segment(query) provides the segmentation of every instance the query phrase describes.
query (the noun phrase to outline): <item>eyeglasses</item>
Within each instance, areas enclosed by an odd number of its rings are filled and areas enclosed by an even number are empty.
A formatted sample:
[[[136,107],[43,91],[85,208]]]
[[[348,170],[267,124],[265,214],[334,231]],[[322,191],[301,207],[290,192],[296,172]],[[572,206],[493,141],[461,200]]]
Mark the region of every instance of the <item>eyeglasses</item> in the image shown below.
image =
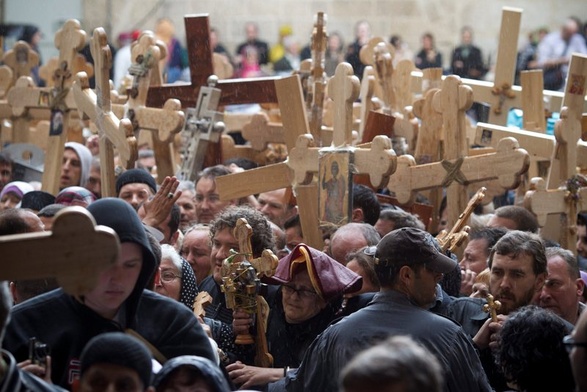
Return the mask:
[[[295,293],[297,293],[298,297],[304,299],[314,299],[317,294],[314,290],[310,290],[302,288],[296,289],[294,286],[290,285],[283,285],[282,288],[283,288],[283,292],[290,296],[294,294]]]
[[[587,347],[587,342],[576,342],[572,336],[573,335],[566,335],[563,339],[563,343],[568,353],[570,353],[574,347]]]
[[[182,277],[180,276],[175,274],[171,271],[167,270],[163,271],[161,271],[160,276],[160,281],[164,283],[170,283],[174,281],[175,279],[180,278]]]

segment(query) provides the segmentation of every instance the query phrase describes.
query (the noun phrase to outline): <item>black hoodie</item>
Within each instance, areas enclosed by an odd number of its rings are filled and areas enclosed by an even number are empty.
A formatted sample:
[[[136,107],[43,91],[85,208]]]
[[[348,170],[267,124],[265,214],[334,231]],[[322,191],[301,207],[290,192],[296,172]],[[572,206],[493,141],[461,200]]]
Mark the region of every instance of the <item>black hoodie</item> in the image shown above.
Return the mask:
[[[116,231],[121,243],[134,242],[143,248],[143,264],[135,287],[120,309],[117,321],[103,318],[80,301],[58,289],[25,302],[15,307],[11,315],[11,321],[7,328],[4,347],[11,352],[19,362],[28,358],[28,343],[31,336],[50,346],[52,359],[52,378],[54,383],[70,389],[73,380],[79,377],[79,358],[84,347],[89,340],[100,333],[133,329],[166,357],[170,358],[182,355],[198,355],[214,360],[215,357],[208,339],[193,314],[183,305],[145,289],[146,285],[158,267],[158,263],[149,244],[144,228],[133,208],[121,199],[105,198],[92,203],[88,208],[98,224],[110,227]]]

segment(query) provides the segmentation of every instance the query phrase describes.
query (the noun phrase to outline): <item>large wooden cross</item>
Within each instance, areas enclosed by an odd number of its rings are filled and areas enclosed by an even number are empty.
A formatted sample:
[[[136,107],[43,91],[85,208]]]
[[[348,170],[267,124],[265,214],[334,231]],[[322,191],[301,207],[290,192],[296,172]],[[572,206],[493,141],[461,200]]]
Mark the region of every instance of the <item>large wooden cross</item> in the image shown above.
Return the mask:
[[[572,54],[566,85],[561,118],[555,125],[555,135],[557,142],[557,147],[553,157],[557,157],[560,161],[560,179],[566,179],[564,184],[551,184],[559,187],[550,191],[550,185],[540,179],[535,179],[535,189],[527,193],[524,202],[526,207],[532,211],[537,217],[541,228],[545,225],[549,214],[560,214],[560,241],[561,246],[575,253],[576,249],[576,216],[578,211],[587,208],[585,201],[587,197],[587,186],[576,176],[577,158],[577,144],[581,136],[581,122],[583,103],[587,88],[587,55]]]
[[[0,270],[0,280],[35,279],[55,277],[60,285],[67,293],[77,296],[84,295],[97,285],[100,272],[116,263],[120,250],[119,238],[111,228],[103,226],[96,226],[95,220],[85,208],[79,207],[67,207],[56,214],[51,232],[41,232],[0,236],[0,252],[5,260],[18,260],[18,262],[6,263]]]
[[[114,146],[118,154],[122,166],[126,166],[128,161],[135,162],[138,154],[136,139],[134,135],[131,121],[127,119],[120,120],[112,111],[110,96],[109,71],[112,65],[112,55],[108,45],[106,33],[103,28],[95,28],[90,44],[95,66],[95,75],[96,85],[95,92],[90,89],[88,77],[84,72],[78,73],[73,87],[75,100],[79,111],[85,116],[90,118],[96,125],[99,131],[102,195],[116,198],[114,166]]]
[[[465,135],[465,112],[472,102],[472,95],[470,89],[462,84],[459,77],[449,76],[443,81],[442,88],[434,94],[433,103],[435,110],[442,112],[446,140],[452,143],[446,143],[444,160],[440,162],[418,165],[412,156],[406,155],[398,157],[396,172],[392,175],[388,184],[389,190],[395,193],[401,204],[408,204],[414,201],[416,192],[439,187],[447,188],[448,227],[453,226],[459,215],[466,207],[468,200],[466,186],[473,183],[498,179],[501,186],[507,189],[515,188],[519,184],[522,174],[528,170],[529,162],[528,152],[520,148],[516,140],[512,138],[501,139],[496,152],[471,157],[467,157],[468,148]]]
[[[305,241],[314,248],[322,246],[321,234],[319,230],[317,184],[313,180],[315,174],[319,172],[319,158],[321,149],[313,146],[313,139],[309,131],[299,77],[295,75],[276,82],[280,103],[289,155],[288,159],[284,162],[217,178],[217,190],[222,199],[228,200],[277,189],[293,186],[297,198]],[[352,112],[348,111],[347,104],[344,103],[335,108],[335,134],[332,147],[342,150],[348,149],[353,151],[355,173],[369,174],[371,183],[378,188],[384,186],[395,167],[395,158],[389,137],[379,135],[372,141],[370,149],[352,148],[348,131],[351,121]],[[353,90],[351,82],[345,80],[353,74],[349,64],[343,62],[337,68],[338,79],[331,79],[332,87],[328,91],[340,89],[337,100],[349,101],[359,91]],[[324,152],[332,152],[333,148],[329,148]]]
[[[130,69],[130,73],[133,77],[132,85],[127,103],[124,106],[124,114],[115,112],[119,118],[125,117],[130,119],[133,126],[133,131],[138,141],[139,130],[146,130],[151,132],[157,167],[157,172],[160,182],[167,176],[173,176],[176,171],[172,151],[172,145],[175,135],[183,128],[185,117],[178,99],[168,99],[162,108],[149,107],[146,103],[149,87],[153,81],[158,86],[161,80],[161,73],[159,69],[159,60],[164,57],[165,46],[162,42],[157,42],[153,33],[149,31],[144,31],[132,48],[133,63]]]
[[[161,107],[169,98],[175,98],[180,100],[183,108],[195,107],[200,87],[207,85],[208,77],[214,74],[212,50],[209,39],[209,21],[207,13],[197,15],[186,15],[184,19],[185,23],[187,47],[191,79],[191,83],[166,85],[150,88],[147,97],[147,105],[151,107]],[[271,77],[242,79],[234,79],[220,80],[217,87],[222,90],[219,105],[255,103],[277,103],[274,81],[279,78]]]

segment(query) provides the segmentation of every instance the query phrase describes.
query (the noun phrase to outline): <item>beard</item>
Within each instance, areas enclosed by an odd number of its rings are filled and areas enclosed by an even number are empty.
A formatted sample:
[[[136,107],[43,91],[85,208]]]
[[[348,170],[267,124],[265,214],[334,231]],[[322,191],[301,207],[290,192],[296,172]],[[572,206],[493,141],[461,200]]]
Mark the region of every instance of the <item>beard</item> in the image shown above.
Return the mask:
[[[533,287],[518,297],[510,291],[499,291],[495,298],[501,302],[501,307],[498,312],[501,314],[507,315],[521,307],[529,305],[533,302],[535,291]]]

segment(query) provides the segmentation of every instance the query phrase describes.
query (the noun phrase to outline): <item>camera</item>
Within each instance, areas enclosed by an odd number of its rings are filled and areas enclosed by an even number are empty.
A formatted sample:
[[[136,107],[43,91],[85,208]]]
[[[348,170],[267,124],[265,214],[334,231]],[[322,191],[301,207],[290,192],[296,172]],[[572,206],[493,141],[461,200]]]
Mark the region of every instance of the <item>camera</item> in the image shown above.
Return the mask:
[[[50,353],[49,346],[45,343],[38,341],[36,337],[29,338],[29,358],[32,364],[41,365],[46,365],[46,358]]]

